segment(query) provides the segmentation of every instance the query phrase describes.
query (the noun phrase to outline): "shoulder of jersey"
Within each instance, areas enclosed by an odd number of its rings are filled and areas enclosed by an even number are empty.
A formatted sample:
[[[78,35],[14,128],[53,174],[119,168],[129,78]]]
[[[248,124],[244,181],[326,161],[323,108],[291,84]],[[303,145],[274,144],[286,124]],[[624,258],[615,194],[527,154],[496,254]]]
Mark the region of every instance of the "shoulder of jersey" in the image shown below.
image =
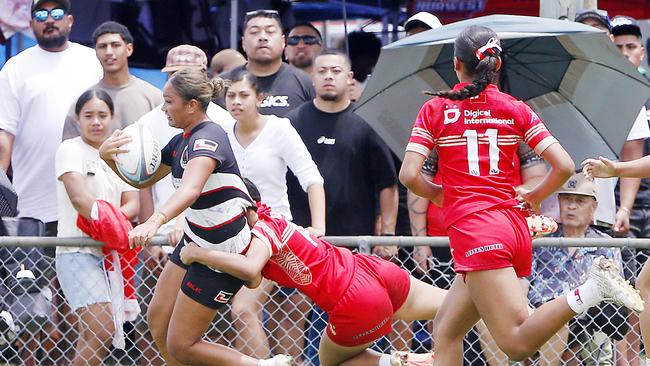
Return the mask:
[[[446,104],[458,103],[461,101],[456,101],[440,97],[435,96],[425,102],[424,105],[431,106],[440,106]]]

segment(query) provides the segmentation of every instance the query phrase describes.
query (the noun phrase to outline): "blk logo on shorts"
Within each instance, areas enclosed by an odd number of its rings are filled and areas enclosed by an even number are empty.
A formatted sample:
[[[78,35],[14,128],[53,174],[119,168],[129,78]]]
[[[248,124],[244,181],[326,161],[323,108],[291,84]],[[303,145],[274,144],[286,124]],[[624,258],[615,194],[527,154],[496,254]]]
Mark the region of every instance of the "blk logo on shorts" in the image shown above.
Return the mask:
[[[233,295],[233,293],[222,291],[220,291],[214,299],[214,301],[222,303],[226,303],[230,300]]]
[[[195,284],[190,281],[189,280],[186,284],[187,287],[195,293],[200,294],[201,294],[202,290],[201,288],[195,285]]]

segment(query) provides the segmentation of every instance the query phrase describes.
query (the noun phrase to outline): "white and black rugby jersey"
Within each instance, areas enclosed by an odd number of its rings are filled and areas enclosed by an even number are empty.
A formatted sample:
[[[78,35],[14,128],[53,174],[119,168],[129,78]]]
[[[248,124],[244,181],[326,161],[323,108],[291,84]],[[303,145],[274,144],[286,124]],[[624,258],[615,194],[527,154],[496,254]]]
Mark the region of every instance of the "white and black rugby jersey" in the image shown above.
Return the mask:
[[[204,156],[217,160],[217,166],[208,179],[202,190],[200,197],[185,211],[184,233],[192,241],[202,247],[214,250],[233,253],[241,253],[247,246],[251,238],[250,230],[245,215],[246,208],[253,206],[253,201],[250,197],[242,179],[226,133],[219,125],[210,121],[204,121],[196,126],[192,131],[175,136],[162,150],[162,163],[171,167],[172,180],[174,187],[178,189],[187,163],[195,157]]]

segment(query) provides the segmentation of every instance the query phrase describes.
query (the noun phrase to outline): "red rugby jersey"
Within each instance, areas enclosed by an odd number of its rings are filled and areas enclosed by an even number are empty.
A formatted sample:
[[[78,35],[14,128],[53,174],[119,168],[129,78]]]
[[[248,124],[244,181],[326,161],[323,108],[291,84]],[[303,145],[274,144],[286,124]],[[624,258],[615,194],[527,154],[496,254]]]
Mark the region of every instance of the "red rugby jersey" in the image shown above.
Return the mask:
[[[514,178],[519,173],[515,171],[515,157],[519,141],[524,140],[539,156],[548,146],[557,141],[549,132],[535,113],[524,103],[501,91],[491,83],[481,94],[476,97],[460,101],[455,101],[439,97],[427,101],[418,113],[406,151],[418,152],[426,157],[433,148],[438,149],[439,161],[439,172],[444,195],[443,208],[446,226],[469,214],[499,205],[515,206]],[[455,85],[454,90],[464,87],[466,83]]]
[[[272,255],[262,271],[263,276],[283,286],[296,288],[310,298],[325,311],[330,310],[348,288],[355,270],[355,262],[354,255],[350,250],[337,247],[310,234],[307,230],[288,221],[282,216],[271,212],[267,206],[260,205],[258,211],[258,220],[252,230],[252,234],[263,241],[267,246]]]

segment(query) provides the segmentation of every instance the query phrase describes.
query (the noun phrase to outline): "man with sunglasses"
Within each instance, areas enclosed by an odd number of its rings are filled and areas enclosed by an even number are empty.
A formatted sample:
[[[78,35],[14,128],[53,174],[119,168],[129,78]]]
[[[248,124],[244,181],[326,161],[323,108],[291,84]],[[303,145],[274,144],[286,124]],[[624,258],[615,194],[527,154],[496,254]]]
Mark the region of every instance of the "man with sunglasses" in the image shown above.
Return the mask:
[[[264,94],[264,98],[259,111],[263,114],[273,114],[282,117],[301,104],[314,98],[315,94],[310,78],[306,73],[290,66],[282,61],[282,56],[285,45],[285,38],[280,18],[276,10],[258,10],[247,13],[243,26],[242,46],[248,60],[247,64],[243,65],[221,75],[225,80],[245,69],[256,78]],[[219,104],[224,107],[223,98]]]
[[[289,64],[304,71],[310,75],[313,70],[313,61],[322,51],[322,37],[318,29],[308,22],[295,24],[289,31],[287,41],[287,45],[285,49],[285,56]]]
[[[56,236],[57,220],[56,185],[54,170],[54,156],[59,144],[64,121],[69,107],[81,93],[97,82],[102,77],[102,69],[92,49],[68,40],[74,19],[69,13],[71,6],[70,0],[34,0],[32,4],[30,25],[38,45],[29,48],[8,60],[0,72],[0,168],[7,171],[11,162],[13,170],[13,183],[18,195],[18,208],[20,217],[18,223],[18,236]],[[50,292],[48,280],[54,273],[43,273],[45,269],[53,269],[54,248],[38,249],[12,248],[14,258],[34,270],[38,280],[45,292]],[[35,354],[30,351],[22,354],[24,363],[32,362]]]

